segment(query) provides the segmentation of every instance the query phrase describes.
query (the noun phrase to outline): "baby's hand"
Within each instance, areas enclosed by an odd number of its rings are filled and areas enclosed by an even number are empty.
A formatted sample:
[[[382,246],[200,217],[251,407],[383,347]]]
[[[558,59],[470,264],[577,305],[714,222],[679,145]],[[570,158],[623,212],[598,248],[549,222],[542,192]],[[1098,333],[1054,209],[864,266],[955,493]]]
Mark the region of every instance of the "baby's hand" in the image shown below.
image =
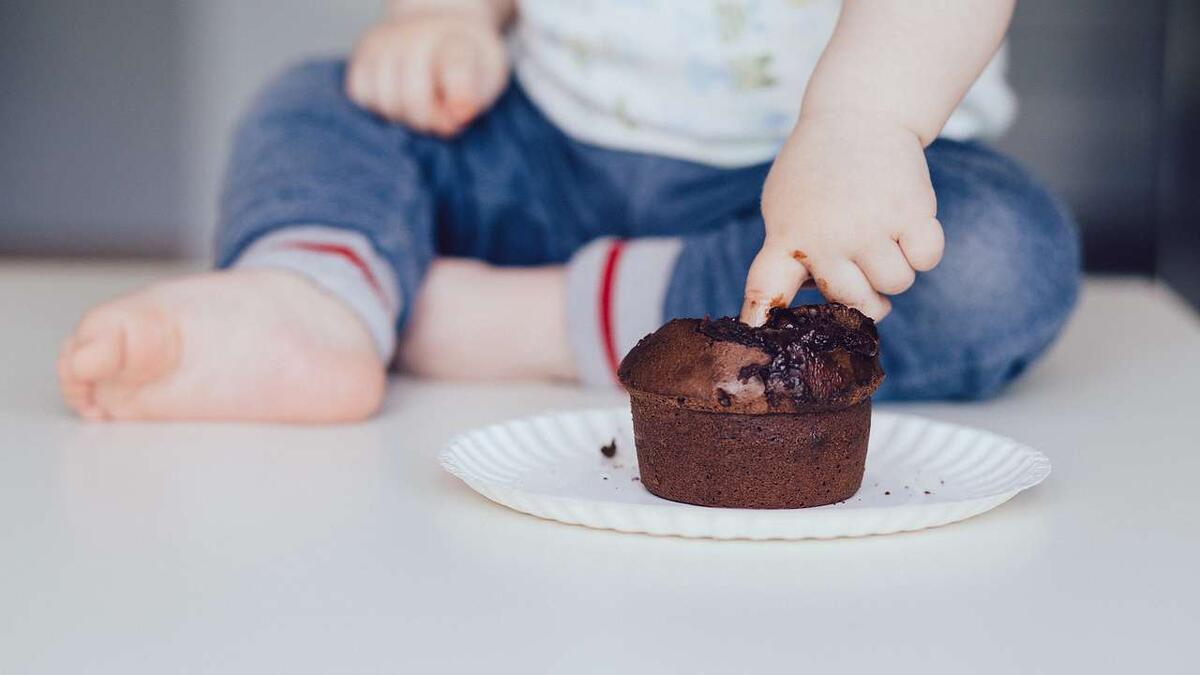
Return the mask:
[[[492,104],[504,88],[508,75],[508,59],[500,31],[486,13],[447,9],[423,11],[400,15],[375,26],[360,40],[351,58],[346,79],[347,94],[356,103],[387,119],[405,124],[418,131],[451,137]]]
[[[802,118],[775,161],[765,184],[762,202],[766,231],[764,244],[749,270],[741,319],[752,326],[762,325],[771,306],[789,305],[799,287],[811,276],[826,299],[849,305],[878,320],[888,313],[891,304],[882,294],[898,294],[912,285],[916,271],[929,271],[941,260],[944,233],[935,217],[936,203],[920,139],[915,133],[881,116],[827,114],[809,118]]]

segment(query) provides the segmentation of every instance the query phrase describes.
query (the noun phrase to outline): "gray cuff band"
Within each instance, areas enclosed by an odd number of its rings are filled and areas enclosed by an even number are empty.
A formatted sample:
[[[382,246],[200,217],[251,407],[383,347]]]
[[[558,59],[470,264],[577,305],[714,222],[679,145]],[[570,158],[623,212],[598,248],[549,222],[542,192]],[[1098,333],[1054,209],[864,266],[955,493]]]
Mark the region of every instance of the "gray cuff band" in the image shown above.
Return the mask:
[[[674,238],[643,238],[622,242],[609,238],[592,241],[576,253],[567,266],[567,307],[568,335],[581,382],[589,386],[613,386],[616,381],[608,353],[610,340],[617,362],[641,339],[663,323],[663,307],[667,288],[683,242]],[[620,246],[610,278],[604,279],[615,246]],[[603,305],[606,280],[609,285],[607,292],[609,307]],[[609,335],[605,330],[605,311]]]
[[[392,270],[374,251],[369,241],[362,234],[320,226],[296,226],[271,233],[254,242],[232,266],[239,268],[267,268],[288,270],[302,275],[343,302],[353,311],[369,330],[381,358],[385,364],[390,362],[396,346],[396,322],[401,302]],[[352,257],[321,250],[321,246],[350,253]],[[364,267],[356,265],[353,259],[361,262]]]

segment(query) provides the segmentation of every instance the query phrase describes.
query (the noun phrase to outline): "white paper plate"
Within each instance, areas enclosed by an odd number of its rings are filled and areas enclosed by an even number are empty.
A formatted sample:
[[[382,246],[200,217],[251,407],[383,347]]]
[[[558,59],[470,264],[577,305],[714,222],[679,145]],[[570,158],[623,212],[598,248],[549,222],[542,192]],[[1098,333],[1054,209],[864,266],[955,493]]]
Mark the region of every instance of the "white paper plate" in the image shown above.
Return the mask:
[[[792,539],[849,537],[923,529],[962,520],[993,508],[1042,481],[1051,471],[1046,455],[1010,439],[984,431],[906,415],[878,412],[873,415],[865,479],[857,495],[839,504],[804,509],[768,510],[711,508],[676,503],[653,496],[640,485],[629,409],[615,408],[552,414],[520,419],[471,431],[452,439],[441,455],[442,466],[485,497],[521,512],[567,523],[628,532],[724,539]],[[599,448],[615,438],[618,452],[612,459],[604,457]]]

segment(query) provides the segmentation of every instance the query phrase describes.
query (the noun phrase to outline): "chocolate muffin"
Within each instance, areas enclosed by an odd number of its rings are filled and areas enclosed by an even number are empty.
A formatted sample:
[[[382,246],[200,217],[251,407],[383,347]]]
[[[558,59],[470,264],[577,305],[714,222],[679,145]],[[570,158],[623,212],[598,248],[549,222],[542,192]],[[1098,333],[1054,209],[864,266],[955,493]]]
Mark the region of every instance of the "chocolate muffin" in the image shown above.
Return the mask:
[[[642,484],[655,495],[671,500],[707,506],[772,509],[811,507],[845,500],[857,492],[863,478],[871,415],[871,396],[884,377],[879,361],[879,340],[873,321],[858,311],[839,304],[773,308],[764,326],[753,328],[733,318],[673,320],[640,341],[621,363],[618,376],[631,395],[634,431]]]

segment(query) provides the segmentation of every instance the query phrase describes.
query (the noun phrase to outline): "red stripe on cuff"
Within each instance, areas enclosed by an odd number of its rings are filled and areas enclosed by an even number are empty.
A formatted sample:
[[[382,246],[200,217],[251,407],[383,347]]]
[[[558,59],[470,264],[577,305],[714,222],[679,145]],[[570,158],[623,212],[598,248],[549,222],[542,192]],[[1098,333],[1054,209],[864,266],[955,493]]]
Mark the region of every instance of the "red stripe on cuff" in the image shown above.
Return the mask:
[[[607,254],[601,280],[599,302],[599,313],[601,337],[608,363],[615,380],[619,365],[615,336],[613,311],[617,264],[624,245],[624,241],[616,240],[611,246]]]
[[[336,255],[351,263],[365,278],[372,289],[383,303],[385,307],[389,305],[386,294],[380,283],[371,270],[368,264],[351,248],[345,245],[323,242],[294,241],[283,244],[283,248],[326,254]]]

